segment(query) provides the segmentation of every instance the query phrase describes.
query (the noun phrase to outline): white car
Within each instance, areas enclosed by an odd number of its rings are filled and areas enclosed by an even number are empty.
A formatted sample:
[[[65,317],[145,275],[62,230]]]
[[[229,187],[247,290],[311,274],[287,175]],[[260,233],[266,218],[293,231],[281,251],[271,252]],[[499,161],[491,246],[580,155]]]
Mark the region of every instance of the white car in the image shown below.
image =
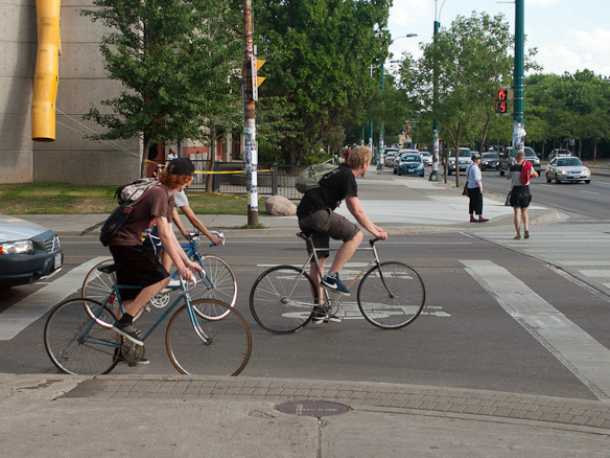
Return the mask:
[[[567,182],[579,182],[581,181],[587,184],[591,183],[591,172],[589,168],[585,166],[579,158],[575,157],[565,157],[559,156],[551,160],[545,172],[547,183],[552,183],[553,179],[556,183]]]
[[[394,165],[394,160],[397,155],[398,155],[398,151],[392,150],[394,151],[387,151],[384,155],[384,166],[389,167],[393,167]]]
[[[422,157],[423,161],[426,166],[431,166],[433,163],[433,158],[432,153],[431,153],[428,151],[421,151],[420,153]]]
[[[455,153],[451,152],[449,157],[448,164],[448,174],[450,175],[454,172],[459,168],[459,172],[465,172],[470,164],[472,163],[472,156],[473,152],[468,148],[462,147],[458,149],[458,167],[456,167],[455,157]]]

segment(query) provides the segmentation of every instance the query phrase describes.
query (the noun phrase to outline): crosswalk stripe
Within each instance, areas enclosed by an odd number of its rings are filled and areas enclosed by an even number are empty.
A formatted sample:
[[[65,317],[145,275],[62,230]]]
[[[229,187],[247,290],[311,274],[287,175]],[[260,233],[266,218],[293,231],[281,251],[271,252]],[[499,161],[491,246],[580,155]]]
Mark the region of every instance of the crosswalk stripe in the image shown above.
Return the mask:
[[[585,270],[580,270],[580,273],[588,277],[599,278],[606,278],[610,279],[610,270],[603,270],[587,269],[583,269]]]
[[[93,266],[106,257],[96,257],[76,267],[47,285],[27,297],[0,314],[0,341],[4,341],[11,340],[32,323],[41,317],[54,305],[69,296],[80,288],[85,275]]]
[[[506,269],[488,260],[460,260],[470,275],[489,293],[494,297],[501,307],[541,344],[550,352],[601,400],[610,400],[610,351],[588,334]]]

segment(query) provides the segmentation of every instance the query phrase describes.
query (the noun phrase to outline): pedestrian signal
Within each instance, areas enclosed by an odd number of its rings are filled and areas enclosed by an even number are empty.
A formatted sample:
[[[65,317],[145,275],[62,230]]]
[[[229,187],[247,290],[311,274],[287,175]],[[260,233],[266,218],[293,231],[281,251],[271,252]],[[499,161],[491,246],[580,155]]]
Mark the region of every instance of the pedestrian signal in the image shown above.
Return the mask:
[[[500,88],[497,93],[496,104],[496,112],[499,113],[507,113],[508,109],[508,92],[507,88]]]

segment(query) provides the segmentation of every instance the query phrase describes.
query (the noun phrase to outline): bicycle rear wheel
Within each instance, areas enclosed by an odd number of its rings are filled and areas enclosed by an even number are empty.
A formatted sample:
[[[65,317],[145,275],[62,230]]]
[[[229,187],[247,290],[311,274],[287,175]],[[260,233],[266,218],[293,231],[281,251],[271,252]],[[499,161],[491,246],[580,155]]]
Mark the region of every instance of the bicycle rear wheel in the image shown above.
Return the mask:
[[[390,261],[371,268],[364,276],[359,285],[357,293],[357,300],[361,313],[368,322],[383,329],[399,329],[413,322],[421,313],[424,307],[426,295],[424,284],[419,274],[412,268],[403,263]]]
[[[118,354],[117,350],[120,346],[121,339],[114,331],[98,325],[89,315],[87,308],[97,317],[105,322],[113,322],[115,318],[111,310],[96,301],[90,299],[74,298],[61,302],[52,309],[46,321],[44,329],[44,341],[46,352],[55,366],[61,371],[69,374],[80,375],[96,375],[109,373],[118,363]]]
[[[167,325],[165,333],[165,341],[166,351],[171,363],[178,372],[185,375],[230,375],[235,376],[241,373],[249,361],[252,349],[252,337],[249,325],[238,311],[215,299],[201,299],[193,301],[191,309],[185,304],[179,307],[172,315]],[[213,310],[222,311],[224,318],[211,320],[205,318],[195,311],[195,307],[205,315]]]
[[[194,300],[210,298],[211,299],[216,299],[234,308],[237,297],[237,282],[236,277],[230,266],[221,258],[213,255],[207,255],[197,259],[204,271],[200,276],[196,285],[189,290],[191,296]],[[217,309],[211,303],[206,305],[205,315],[202,310],[197,311],[202,314],[204,318],[213,319],[221,319],[230,311],[222,306]]]
[[[316,289],[312,280],[308,274],[293,266],[287,265],[279,265],[266,270],[258,277],[253,286],[250,293],[249,303],[251,314],[260,326],[270,332],[282,334],[291,333],[303,327],[310,321],[317,297]]]

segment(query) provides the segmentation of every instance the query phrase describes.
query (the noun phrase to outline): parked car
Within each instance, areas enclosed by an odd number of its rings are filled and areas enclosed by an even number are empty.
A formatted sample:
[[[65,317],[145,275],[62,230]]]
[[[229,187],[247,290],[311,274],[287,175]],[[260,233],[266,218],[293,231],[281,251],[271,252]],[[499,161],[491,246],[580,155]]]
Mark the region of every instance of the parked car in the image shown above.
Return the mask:
[[[494,151],[486,151],[481,156],[481,170],[497,170],[499,165],[500,159],[499,154]]]
[[[15,217],[0,215],[0,287],[13,286],[33,282],[57,272],[63,265],[63,254],[59,237],[55,232],[33,223]]]
[[[548,157],[549,162],[550,161],[558,157],[571,157],[573,156],[571,152],[569,150],[561,148],[554,148],[550,153]]]
[[[432,153],[431,153],[428,151],[421,151],[420,153],[422,156],[423,161],[426,166],[431,166],[433,163],[433,158]]]
[[[397,150],[386,150],[384,156],[384,166],[389,167],[393,167],[394,163],[394,160],[399,153],[399,151]]]
[[[400,176],[404,174],[411,175],[416,175],[422,177],[424,176],[424,164],[422,156],[419,152],[415,150],[411,150],[410,152],[402,153],[395,162],[394,173]]]
[[[472,162],[471,157],[473,153],[469,148],[462,147],[458,149],[458,166],[460,172],[465,172],[468,167]],[[454,152],[451,152],[448,162],[448,174],[450,175],[456,171],[455,154]]]
[[[505,174],[509,172],[511,166],[515,162],[516,152],[513,148],[508,148],[507,152],[500,157],[499,170],[500,176],[504,176]],[[534,149],[526,145],[524,148],[525,155],[525,159],[531,162],[535,171],[540,174],[541,172],[541,162]]]
[[[585,166],[579,158],[575,157],[569,157],[559,156],[550,161],[545,173],[547,183],[552,183],[553,179],[556,183],[567,182],[577,182],[582,181],[588,185],[591,181],[591,172],[589,168]]]

